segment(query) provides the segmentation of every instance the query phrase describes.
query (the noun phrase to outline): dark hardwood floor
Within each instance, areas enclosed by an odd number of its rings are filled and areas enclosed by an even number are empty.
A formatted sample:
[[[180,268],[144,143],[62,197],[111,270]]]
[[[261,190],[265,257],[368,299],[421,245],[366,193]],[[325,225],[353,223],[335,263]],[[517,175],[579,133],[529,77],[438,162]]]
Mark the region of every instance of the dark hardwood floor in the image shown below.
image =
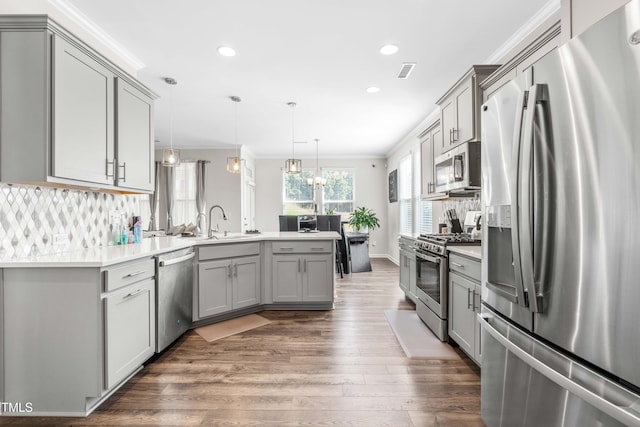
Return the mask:
[[[398,287],[398,267],[389,261],[373,259],[373,273],[356,273],[337,280],[337,296],[334,310],[315,312],[293,311],[266,311],[259,314],[273,321],[268,325],[209,344],[191,330],[147,366],[88,418],[0,418],[0,424],[67,426],[139,426],[194,425],[219,426],[485,426],[480,417],[480,379],[478,367],[458,350],[462,360],[408,359],[399,345],[383,313],[387,309],[413,309]]]

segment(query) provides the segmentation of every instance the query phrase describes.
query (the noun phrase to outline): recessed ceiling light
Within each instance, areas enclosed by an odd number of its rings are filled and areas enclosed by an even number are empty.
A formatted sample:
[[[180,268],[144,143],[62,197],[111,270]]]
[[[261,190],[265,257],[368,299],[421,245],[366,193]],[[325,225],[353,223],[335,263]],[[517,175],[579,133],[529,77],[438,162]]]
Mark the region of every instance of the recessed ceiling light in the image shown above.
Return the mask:
[[[376,93],[380,91],[380,88],[373,86],[369,87],[366,90],[367,93]]]
[[[397,45],[392,44],[388,44],[383,46],[380,48],[380,53],[384,55],[392,55],[398,52],[399,48]]]
[[[219,54],[223,55],[224,56],[231,57],[236,55],[236,51],[232,48],[227,46],[219,46],[217,50]]]

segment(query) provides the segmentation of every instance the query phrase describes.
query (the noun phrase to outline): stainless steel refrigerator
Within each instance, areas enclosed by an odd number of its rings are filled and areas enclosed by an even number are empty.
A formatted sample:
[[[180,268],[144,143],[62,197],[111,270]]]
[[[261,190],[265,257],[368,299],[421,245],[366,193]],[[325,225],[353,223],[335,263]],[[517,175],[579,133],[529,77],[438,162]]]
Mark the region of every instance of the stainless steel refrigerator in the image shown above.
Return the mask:
[[[489,426],[599,426],[640,425],[640,150],[640,0],[633,0],[560,48],[544,57],[526,73],[506,85],[482,106],[482,194],[485,208],[483,238],[483,311],[479,318],[482,326],[482,417]]]

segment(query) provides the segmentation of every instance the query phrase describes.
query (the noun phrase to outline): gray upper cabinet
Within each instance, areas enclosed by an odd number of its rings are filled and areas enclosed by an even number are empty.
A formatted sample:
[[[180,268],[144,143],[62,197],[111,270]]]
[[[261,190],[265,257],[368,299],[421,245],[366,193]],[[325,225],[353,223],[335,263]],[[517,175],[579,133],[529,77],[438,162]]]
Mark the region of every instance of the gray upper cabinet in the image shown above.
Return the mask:
[[[109,175],[107,167],[114,157],[114,74],[96,61],[63,39],[56,36],[54,40],[53,73],[54,88],[53,95],[53,176],[108,185],[113,184],[113,175]]]
[[[117,129],[116,137],[117,147],[117,185],[135,189],[148,190],[152,189],[154,185],[153,126],[153,99],[122,79],[117,79],[117,115],[116,119]]]
[[[96,52],[45,16],[0,16],[0,119],[3,125],[0,131],[0,181],[5,182],[56,185],[69,185],[114,191],[153,192],[153,100],[155,95]]]
[[[482,102],[482,90],[478,84],[497,69],[499,65],[474,65],[450,90],[437,101],[441,111],[442,146],[444,152],[466,142],[479,141],[480,135],[480,118],[479,109]]]
[[[425,199],[434,200],[447,197],[446,193],[436,193],[435,184],[435,172],[434,161],[444,150],[440,121],[437,121],[419,135],[420,140],[421,158],[421,198]]]

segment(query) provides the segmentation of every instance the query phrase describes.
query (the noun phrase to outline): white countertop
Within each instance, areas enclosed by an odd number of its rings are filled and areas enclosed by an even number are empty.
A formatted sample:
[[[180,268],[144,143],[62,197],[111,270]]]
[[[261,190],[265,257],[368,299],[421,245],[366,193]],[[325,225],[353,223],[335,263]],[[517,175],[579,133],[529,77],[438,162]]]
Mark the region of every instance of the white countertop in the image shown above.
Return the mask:
[[[136,259],[148,257],[171,251],[199,245],[213,245],[254,241],[289,240],[338,240],[342,237],[336,232],[301,233],[295,232],[267,232],[258,234],[231,233],[226,237],[221,233],[215,233],[218,238],[178,237],[174,236],[146,238],[140,244],[114,245],[84,249],[79,251],[67,252],[18,259],[0,260],[0,268],[62,267],[106,267],[111,265]]]
[[[463,255],[480,260],[482,256],[482,251],[481,246],[464,246],[466,245],[459,246],[451,245],[447,245],[446,249],[450,252],[457,253]]]

